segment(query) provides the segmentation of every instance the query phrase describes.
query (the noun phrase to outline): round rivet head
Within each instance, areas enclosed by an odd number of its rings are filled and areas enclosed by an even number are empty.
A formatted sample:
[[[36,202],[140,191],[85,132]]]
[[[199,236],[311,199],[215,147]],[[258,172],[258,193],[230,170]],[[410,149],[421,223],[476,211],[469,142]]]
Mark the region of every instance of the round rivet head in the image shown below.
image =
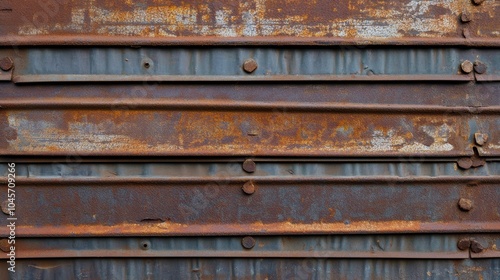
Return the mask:
[[[241,242],[242,246],[246,249],[252,249],[255,245],[256,243],[253,237],[247,236],[248,237],[244,237]]]
[[[253,182],[252,181],[248,181],[250,182],[246,182],[243,186],[242,189],[244,193],[250,195],[254,193],[255,191],[255,186]]]
[[[481,74],[485,73],[487,69],[487,67],[484,63],[480,61],[476,61],[475,63],[474,61],[474,69],[476,73]]]
[[[461,250],[468,250],[470,247],[471,243],[470,239],[466,238],[459,240],[457,244],[457,247]]]
[[[471,200],[463,198],[461,198],[458,202],[458,207],[463,211],[470,211],[473,207],[473,202]]]
[[[256,168],[256,165],[254,161],[250,159],[248,159],[244,161],[242,166],[243,170],[249,173],[251,173],[255,172]]]
[[[1,209],[3,213],[9,215],[10,213],[8,209],[8,203],[10,203],[6,200],[2,202],[1,205]]]
[[[0,69],[2,69],[4,71],[8,71],[12,68],[14,64],[13,60],[9,57],[5,57],[0,60]]]
[[[473,253],[480,253],[484,251],[484,247],[477,241],[476,240],[472,240],[471,242],[470,249]]]
[[[469,158],[462,158],[457,161],[458,166],[463,169],[469,169],[471,168],[473,163],[471,159]]]
[[[248,59],[244,61],[243,66],[243,70],[248,73],[251,73],[255,71],[258,67],[258,66],[257,62],[253,59]]]
[[[469,22],[471,21],[471,17],[470,13],[466,12],[462,12],[460,18],[463,23]]]
[[[483,0],[472,0],[472,1],[475,5],[479,5],[483,3],[485,1]]]
[[[471,61],[467,60],[466,60],[461,63],[461,70],[465,73],[471,73],[473,70],[473,63]]]
[[[8,239],[1,239],[0,242],[0,250],[4,252],[9,252],[10,250],[10,246],[8,242]]]
[[[488,135],[483,133],[475,133],[474,136],[476,144],[480,146],[484,145],[487,141],[488,139]]]

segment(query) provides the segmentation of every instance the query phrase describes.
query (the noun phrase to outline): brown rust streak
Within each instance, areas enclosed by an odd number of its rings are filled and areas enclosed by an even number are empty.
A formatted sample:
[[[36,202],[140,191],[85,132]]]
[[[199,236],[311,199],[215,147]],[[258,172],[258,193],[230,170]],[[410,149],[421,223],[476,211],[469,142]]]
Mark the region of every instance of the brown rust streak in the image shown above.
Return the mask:
[[[12,18],[4,22],[0,18],[0,33],[23,36],[46,36],[89,35],[157,38],[202,37],[209,39],[213,37],[231,38],[242,37],[273,37],[277,36],[311,38],[378,39],[411,38],[461,38],[461,27],[457,17],[464,10],[473,8],[472,4],[466,1],[422,2],[409,0],[365,1],[358,0],[336,1],[323,0],[307,1],[288,0],[284,1],[250,0],[237,2],[225,0],[207,3],[199,3],[180,1],[149,1],[138,3],[130,1],[73,1],[66,5],[61,5],[54,1],[53,7],[30,5],[18,2],[12,4]],[[484,21],[473,30],[474,37],[499,37],[496,28],[499,17],[491,17],[491,11],[498,11],[498,1],[487,1],[482,9],[489,12],[489,21]],[[84,38],[73,42],[86,43]]]
[[[445,153],[458,155],[470,149],[468,141],[469,129],[466,117],[450,115],[444,118],[439,114],[403,114],[397,111],[389,113],[306,112],[281,110],[247,112],[228,110],[202,111],[193,109],[175,110],[126,110],[117,106],[117,110],[32,110],[28,111],[18,110],[9,111],[1,124],[17,128],[15,139],[10,139],[8,148],[1,151],[5,153],[55,153],[104,154],[108,153],[145,155],[150,154],[198,154],[203,153],[216,155],[224,153],[262,155],[284,152],[289,155],[310,154],[357,154],[370,155],[379,153],[422,154],[432,155]],[[258,133],[249,137],[250,133]]]
[[[288,222],[271,223],[233,224],[213,224],[205,225],[172,223],[167,221],[160,223],[134,224],[124,224],[107,226],[101,225],[89,225],[79,226],[73,225],[40,227],[20,225],[17,229],[16,236],[21,237],[65,237],[88,236],[188,236],[211,235],[242,235],[246,234],[257,235],[279,235],[324,234],[357,234],[380,233],[440,233],[463,232],[498,232],[500,228],[500,223],[496,222],[480,223],[454,222],[437,222],[433,223],[416,221],[362,221],[346,224],[342,222],[328,223],[295,224]],[[1,228],[0,235],[8,236],[8,229]]]

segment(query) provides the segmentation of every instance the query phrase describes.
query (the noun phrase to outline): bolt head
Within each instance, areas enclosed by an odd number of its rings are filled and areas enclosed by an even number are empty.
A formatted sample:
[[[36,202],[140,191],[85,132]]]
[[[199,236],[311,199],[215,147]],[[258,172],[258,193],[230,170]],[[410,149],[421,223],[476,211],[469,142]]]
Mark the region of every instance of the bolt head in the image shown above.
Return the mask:
[[[476,240],[472,240],[471,243],[470,250],[474,253],[479,253],[483,252],[485,248],[477,241]]]
[[[480,61],[476,61],[475,63],[474,61],[474,69],[476,73],[481,74],[485,73],[487,69],[487,67],[484,63]]]
[[[475,5],[479,5],[483,3],[485,1],[483,0],[472,0],[472,1]]]
[[[242,246],[246,249],[252,249],[255,245],[256,243],[253,237],[247,236],[248,237],[244,237],[241,242]]]
[[[2,202],[1,205],[1,209],[4,214],[9,215],[10,213],[8,209],[8,203],[10,203],[6,200]]]
[[[243,64],[243,70],[248,73],[253,73],[258,67],[258,66],[257,62],[253,59],[247,59]]]
[[[487,141],[488,139],[488,135],[483,133],[475,133],[474,136],[476,144],[480,146],[484,145]]]
[[[467,60],[466,60],[461,63],[461,70],[465,73],[471,73],[473,70],[473,63],[471,61]]]
[[[0,69],[2,69],[4,71],[8,71],[12,68],[14,64],[13,60],[9,57],[5,57],[0,60]]]
[[[472,210],[473,206],[473,202],[471,200],[463,198],[461,198],[458,202],[458,207],[463,211],[468,211]]]
[[[9,252],[10,250],[10,246],[8,242],[8,239],[1,239],[0,242],[0,250],[4,252]]]
[[[245,172],[251,173],[255,172],[256,168],[256,165],[254,161],[250,159],[248,159],[244,161],[242,167]]]
[[[460,17],[460,18],[463,23],[469,22],[473,19],[471,19],[471,14],[467,12],[462,12],[461,16]]]
[[[472,167],[473,163],[471,159],[469,158],[462,158],[457,161],[458,166],[463,169],[470,169]]]
[[[457,244],[457,247],[461,250],[466,250],[470,248],[471,243],[470,239],[466,238],[462,238],[464,239],[459,240]]]
[[[246,182],[243,186],[242,189],[244,193],[250,195],[254,193],[255,191],[255,186],[253,182],[252,181],[248,181],[250,182]]]

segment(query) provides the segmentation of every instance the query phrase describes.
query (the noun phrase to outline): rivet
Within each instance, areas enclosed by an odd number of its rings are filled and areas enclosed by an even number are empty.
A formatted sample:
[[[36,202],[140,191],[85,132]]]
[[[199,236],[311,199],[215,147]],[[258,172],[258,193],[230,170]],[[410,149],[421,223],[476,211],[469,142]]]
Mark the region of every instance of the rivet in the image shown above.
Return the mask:
[[[470,250],[474,253],[480,253],[484,251],[484,247],[477,241],[475,240],[471,240]]]
[[[251,181],[246,182],[243,186],[242,189],[244,193],[250,195],[254,193],[255,191],[255,186],[253,182]]]
[[[488,135],[483,133],[475,133],[474,136],[476,144],[480,146],[484,145],[487,141],[488,139]]]
[[[255,71],[258,67],[258,66],[257,62],[253,59],[248,59],[244,61],[243,66],[243,70],[248,73],[251,73]]]
[[[471,200],[463,198],[460,198],[458,202],[458,207],[463,211],[470,211],[473,207],[473,202]]]
[[[0,242],[0,250],[4,252],[9,252],[10,250],[10,246],[8,242],[8,239],[1,239]]]
[[[12,68],[14,64],[13,60],[9,57],[5,57],[0,60],[0,69],[2,69],[4,71],[8,71]]]
[[[470,247],[471,243],[470,239],[466,238],[462,238],[464,239],[459,240],[457,244],[457,247],[461,250],[468,250]]]
[[[244,237],[241,242],[242,246],[246,249],[252,249],[255,245],[256,244],[255,239],[250,236],[246,236],[248,237]]]
[[[255,172],[256,168],[256,166],[255,162],[251,159],[248,159],[244,161],[242,166],[243,170],[249,173],[251,173]]]
[[[483,3],[485,1],[483,0],[472,0],[472,1],[475,5],[479,5]]]
[[[1,209],[3,213],[9,215],[10,213],[10,211],[8,209],[8,203],[10,203],[6,200],[2,202],[1,205]]]
[[[151,248],[151,244],[150,241],[144,240],[143,239],[140,243],[140,248],[143,250],[148,250]]]
[[[464,73],[471,73],[473,70],[473,63],[471,61],[467,60],[466,60],[461,63],[461,68]]]
[[[462,12],[461,16],[460,17],[461,21],[464,23],[469,22],[471,21],[471,17],[470,13],[466,12]]]
[[[458,166],[463,169],[469,169],[471,168],[473,163],[471,159],[469,158],[462,158],[457,161]]]
[[[485,73],[487,69],[487,67],[483,62],[479,61],[475,61],[474,64],[474,69],[476,73],[481,74]]]

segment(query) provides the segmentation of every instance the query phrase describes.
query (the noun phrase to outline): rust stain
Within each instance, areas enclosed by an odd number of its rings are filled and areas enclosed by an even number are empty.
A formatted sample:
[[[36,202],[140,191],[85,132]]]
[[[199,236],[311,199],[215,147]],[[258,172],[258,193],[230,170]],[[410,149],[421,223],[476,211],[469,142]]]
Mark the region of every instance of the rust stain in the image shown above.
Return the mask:
[[[362,1],[358,0],[338,1],[319,0],[306,2],[294,0],[279,1],[253,0],[239,2],[221,1],[210,3],[192,3],[180,1],[150,1],[146,4],[127,1],[114,2],[110,4],[105,1],[73,1],[66,5],[59,5],[56,1],[51,14],[38,7],[14,7],[13,10],[25,12],[19,19],[3,28],[20,35],[51,35],[74,34],[157,37],[202,36],[231,37],[281,36],[358,38],[363,39],[413,37],[458,37],[461,27],[457,18],[462,11],[471,8],[472,4],[462,1],[418,1],[414,0],[396,1]],[[478,30],[476,36],[498,36],[498,32],[490,27],[495,24],[484,21],[486,27],[476,26]],[[489,4],[489,13],[498,9],[499,3],[494,1]],[[33,15],[31,19],[25,15]]]
[[[77,110],[41,111],[9,111],[1,124],[5,127],[17,127],[16,137],[9,138],[7,150],[19,152],[47,152],[51,151],[93,153],[111,152],[118,153],[166,153],[180,151],[202,151],[215,153],[238,151],[239,154],[263,154],[282,151],[286,151],[290,154],[304,152],[360,153],[395,152],[414,154],[427,154],[458,151],[470,148],[466,138],[461,133],[464,117],[451,119],[446,122],[432,115],[406,115],[388,116],[381,114],[364,114],[296,112],[259,112],[207,111],[189,110],[181,111],[161,110],[157,111],[141,110]],[[250,131],[259,131],[258,135],[248,135]]]

